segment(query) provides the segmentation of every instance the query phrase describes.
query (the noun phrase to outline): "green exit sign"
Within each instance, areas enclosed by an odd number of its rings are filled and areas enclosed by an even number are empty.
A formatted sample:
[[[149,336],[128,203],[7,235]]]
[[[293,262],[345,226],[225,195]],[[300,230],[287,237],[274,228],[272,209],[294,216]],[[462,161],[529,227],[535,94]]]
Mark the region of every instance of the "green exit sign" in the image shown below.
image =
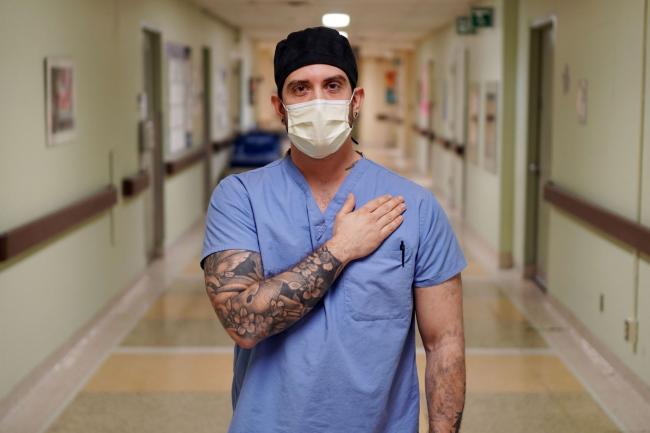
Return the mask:
[[[493,20],[494,12],[494,7],[484,7],[476,6],[471,8],[471,18],[472,24],[474,28],[493,27],[494,19]]]

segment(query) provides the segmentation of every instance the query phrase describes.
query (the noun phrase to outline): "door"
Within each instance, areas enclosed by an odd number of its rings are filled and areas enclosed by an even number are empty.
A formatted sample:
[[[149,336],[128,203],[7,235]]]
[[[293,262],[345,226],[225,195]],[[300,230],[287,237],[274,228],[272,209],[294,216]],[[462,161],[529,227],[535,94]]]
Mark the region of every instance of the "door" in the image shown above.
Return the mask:
[[[529,262],[528,276],[533,278],[542,289],[546,290],[548,249],[548,231],[550,211],[550,207],[543,197],[543,190],[550,178],[552,139],[552,105],[553,83],[554,41],[554,28],[551,23],[532,30],[531,39],[531,94],[529,110],[531,122],[529,156],[528,177],[529,191],[532,196],[529,202],[529,215],[531,222],[530,233],[531,241],[528,249],[529,257]]]
[[[148,172],[151,187],[144,192],[145,210],[145,235],[146,257],[149,262],[163,254],[164,238],[164,221],[163,192],[164,180],[163,165],[161,111],[161,38],[159,33],[144,29],[142,35],[143,72],[142,115],[140,126],[139,166],[141,170]]]

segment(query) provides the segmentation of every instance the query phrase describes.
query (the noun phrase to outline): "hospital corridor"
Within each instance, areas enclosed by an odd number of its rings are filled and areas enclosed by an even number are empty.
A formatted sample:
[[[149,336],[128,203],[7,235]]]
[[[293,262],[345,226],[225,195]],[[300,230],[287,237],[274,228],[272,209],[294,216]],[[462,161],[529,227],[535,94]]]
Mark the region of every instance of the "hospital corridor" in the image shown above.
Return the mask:
[[[433,356],[441,356],[448,329],[434,316],[451,317],[443,307],[425,303],[422,291],[443,291],[460,270],[465,380],[451,433],[650,433],[650,0],[0,0],[0,433],[447,433],[443,412],[454,396],[443,376],[456,374],[449,364],[430,374]],[[342,261],[344,215],[360,215],[366,201],[386,193],[405,195],[406,214],[385,213],[399,222],[367,251]],[[317,169],[337,160],[339,177]],[[345,213],[347,192],[355,193],[355,207]],[[261,298],[273,305],[255,317]],[[243,337],[262,335],[250,348]],[[412,392],[403,392],[400,384],[412,380]],[[323,72],[338,71],[317,84]]]

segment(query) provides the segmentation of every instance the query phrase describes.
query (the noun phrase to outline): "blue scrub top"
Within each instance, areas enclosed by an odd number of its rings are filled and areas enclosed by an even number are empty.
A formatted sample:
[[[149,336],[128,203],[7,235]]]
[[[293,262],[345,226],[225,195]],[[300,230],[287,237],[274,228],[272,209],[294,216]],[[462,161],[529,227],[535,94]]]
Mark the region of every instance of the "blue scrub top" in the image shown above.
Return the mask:
[[[368,256],[348,264],[320,303],[307,315],[287,330],[264,340],[248,351],[235,345],[234,377],[232,386],[233,412],[229,433],[414,433],[418,431],[419,393],[415,356],[415,329],[413,288],[437,285],[459,273],[467,264],[443,209],[430,191],[363,157],[350,170],[325,212],[321,212],[305,179],[288,154],[281,159],[261,168],[225,177],[214,190],[207,214],[202,260],[212,253],[233,248],[260,252],[265,278],[285,271],[303,259],[331,237],[335,217],[350,191],[355,195],[357,208],[382,194],[403,195],[407,207],[402,225]],[[402,262],[400,242],[405,244],[404,266]]]

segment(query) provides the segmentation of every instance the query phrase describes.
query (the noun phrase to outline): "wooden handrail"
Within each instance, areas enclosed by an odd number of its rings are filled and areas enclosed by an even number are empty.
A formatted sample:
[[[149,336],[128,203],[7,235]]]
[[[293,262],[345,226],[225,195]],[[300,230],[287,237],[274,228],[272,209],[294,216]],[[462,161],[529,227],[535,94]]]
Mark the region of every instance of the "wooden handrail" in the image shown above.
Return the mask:
[[[231,136],[221,140],[213,141],[212,146],[214,152],[217,152],[223,149],[230,147],[234,144],[235,138],[234,136]]]
[[[453,152],[460,157],[464,159],[465,151],[465,145],[462,143],[440,137],[438,137],[433,141],[438,143],[445,149]]]
[[[4,261],[16,256],[30,248],[46,241],[54,237],[77,224],[87,220],[112,207],[117,203],[117,190],[113,185],[109,185],[96,193],[49,214],[0,234],[0,261]]]
[[[544,186],[543,193],[544,199],[558,208],[572,215],[618,240],[646,254],[650,254],[650,228],[616,214],[602,207],[587,201],[567,191],[551,182],[549,182]]]
[[[431,141],[433,141],[436,139],[436,135],[434,131],[430,129],[421,128],[416,124],[412,124],[412,130],[423,137]]]
[[[393,115],[384,113],[380,113],[376,114],[376,119],[379,121],[389,121],[398,124],[402,124],[404,120],[404,119],[398,116]]]
[[[122,195],[125,197],[133,197],[137,195],[148,187],[150,182],[150,177],[148,171],[142,170],[137,173],[131,176],[122,179]]]
[[[188,152],[176,158],[171,160],[165,161],[165,171],[167,176],[171,176],[176,174],[185,169],[206,158],[206,151],[204,147],[199,147]]]
[[[166,176],[171,176],[176,174],[181,171],[206,158],[206,151],[204,147],[201,147],[191,150],[180,156],[164,162]],[[231,136],[221,140],[213,141],[211,144],[212,151],[216,152],[231,146],[234,144],[235,136]]]

